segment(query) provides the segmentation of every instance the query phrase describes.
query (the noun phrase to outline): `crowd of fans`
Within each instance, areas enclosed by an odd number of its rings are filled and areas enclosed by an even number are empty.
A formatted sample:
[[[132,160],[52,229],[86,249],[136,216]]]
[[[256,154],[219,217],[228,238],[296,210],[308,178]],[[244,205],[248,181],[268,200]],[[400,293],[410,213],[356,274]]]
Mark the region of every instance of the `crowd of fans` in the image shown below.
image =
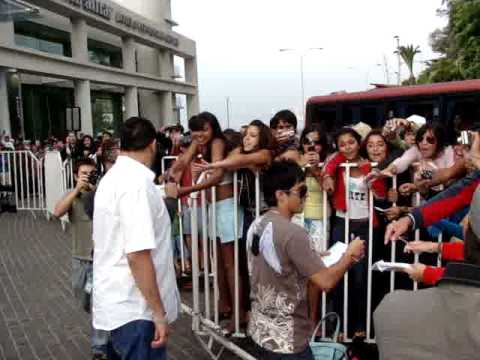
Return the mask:
[[[448,190],[451,185],[474,175],[477,159],[470,152],[472,132],[472,123],[456,124],[456,128],[447,132],[441,123],[430,123],[415,116],[415,123],[404,119],[389,119],[382,128],[374,129],[363,123],[341,128],[334,134],[326,132],[321,126],[309,125],[298,136],[297,121],[293,113],[287,110],[277,113],[271,120],[269,126],[256,119],[238,133],[229,129],[222,132],[216,117],[209,113],[201,113],[190,120],[188,133],[181,135],[180,158],[163,177],[167,195],[173,198],[183,198],[193,192],[217,186],[217,232],[220,257],[219,261],[220,287],[220,307],[222,315],[232,317],[228,330],[233,328],[233,258],[234,251],[233,172],[238,170],[240,207],[238,233],[242,239],[240,249],[244,247],[247,230],[255,217],[255,173],[260,173],[262,184],[273,180],[262,176],[274,160],[289,160],[298,164],[305,171],[304,212],[293,220],[310,232],[312,250],[321,251],[324,240],[330,246],[345,239],[345,221],[348,211],[349,225],[349,240],[357,237],[369,239],[369,189],[373,194],[373,261],[391,259],[391,247],[383,242],[387,225],[405,217],[417,207]],[[442,253],[443,260],[463,260],[464,227],[469,209],[470,193],[463,205],[432,223],[419,227],[421,240],[416,241],[413,233],[397,242],[396,261],[413,264],[395,275],[396,289],[412,289],[412,280],[420,283],[420,288],[433,285],[442,279],[445,268],[437,268],[437,253]],[[345,337],[364,338],[366,334],[367,290],[368,265],[366,256],[350,270],[348,307],[349,311],[349,327]],[[247,324],[250,308],[248,271],[240,268],[240,324]],[[373,273],[372,312],[389,291],[390,273]],[[341,282],[329,298],[328,308],[343,316],[343,286]],[[309,286],[310,316],[315,322],[319,317],[319,291]],[[350,168],[347,185],[343,163],[357,163],[357,167]],[[328,195],[326,215],[323,206],[324,189]],[[262,195],[261,212],[269,208]],[[191,231],[188,226],[184,236],[190,237]],[[324,221],[327,229],[327,239],[324,239]],[[442,233],[442,245],[438,245],[438,237]],[[347,209],[346,192],[348,187],[349,203]],[[420,254],[419,262],[415,261],[414,254]]]
[[[284,110],[275,114],[268,125],[255,119],[238,132],[232,129],[222,130],[217,118],[212,113],[204,112],[190,118],[187,131],[180,125],[165,128],[158,132],[156,140],[157,154],[152,167],[158,183],[164,185],[167,205],[172,222],[177,275],[180,275],[179,216],[183,223],[187,272],[191,271],[191,238],[194,230],[202,237],[201,220],[198,229],[192,229],[189,219],[193,201],[188,195],[206,189],[208,201],[212,202],[212,188],[216,187],[215,204],[209,205],[209,214],[215,205],[218,261],[219,310],[222,319],[230,319],[225,331],[232,333],[235,329],[235,235],[240,241],[239,323],[244,327],[250,321],[252,307],[246,246],[248,230],[255,221],[256,207],[255,178],[258,174],[263,185],[273,183],[271,165],[279,161],[298,165],[303,171],[304,180],[298,189],[281,191],[295,193],[304,203],[303,211],[292,220],[309,233],[311,251],[320,254],[338,241],[369,238],[370,205],[373,206],[373,240],[365,246],[372,246],[373,260],[390,260],[390,240],[398,240],[396,261],[414,264],[396,275],[396,289],[412,289],[412,280],[422,283],[421,287],[434,285],[442,279],[446,269],[437,268],[437,252],[446,260],[463,260],[464,225],[468,217],[470,201],[478,181],[476,175],[480,154],[470,150],[473,132],[463,132],[466,128],[475,130],[471,124],[458,124],[448,132],[440,123],[431,123],[416,117],[414,122],[404,119],[389,119],[382,128],[374,129],[364,123],[342,127],[335,133],[329,133],[319,124],[310,124],[300,132],[295,115],[290,111]],[[80,137],[70,132],[64,142],[52,139],[42,146],[3,136],[0,145],[4,150],[27,149],[40,154],[48,147],[60,151],[63,159],[70,158],[79,161],[88,157],[103,174],[115,161],[120,143],[106,132],[97,140],[87,135]],[[368,258],[359,256],[349,271],[348,326],[343,337],[363,339],[366,335]],[[435,207],[443,216],[422,217],[414,212],[421,206],[447,193],[460,182],[471,190],[455,208],[443,209],[438,201]],[[390,274],[374,273],[372,312],[389,291]],[[308,288],[309,318],[316,322],[320,315],[321,292],[311,280]],[[327,308],[343,316],[344,292],[341,281],[328,298]],[[260,213],[265,213],[272,205],[271,193],[264,187],[260,195]],[[168,163],[166,172],[161,159],[168,155],[179,157]],[[205,267],[202,252],[210,250],[200,247],[199,261],[201,270]],[[414,241],[412,229],[420,229],[420,240]],[[238,211],[234,202],[234,188],[238,188]],[[420,262],[415,263],[413,254],[420,254]],[[346,219],[349,219],[349,233],[345,234]],[[436,242],[440,233],[443,237],[441,246]],[[357,164],[346,170],[345,163]],[[369,204],[370,191],[373,195],[373,205]],[[183,210],[177,208],[179,198]]]

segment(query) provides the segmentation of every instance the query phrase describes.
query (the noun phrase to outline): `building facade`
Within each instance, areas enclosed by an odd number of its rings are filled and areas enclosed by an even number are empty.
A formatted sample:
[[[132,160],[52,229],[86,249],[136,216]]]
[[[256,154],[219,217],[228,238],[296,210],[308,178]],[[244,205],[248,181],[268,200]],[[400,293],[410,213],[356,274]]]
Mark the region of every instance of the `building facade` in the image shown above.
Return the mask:
[[[42,140],[49,136],[63,137],[68,130],[72,128],[86,134],[95,135],[104,130],[116,131],[127,117],[138,115],[148,118],[158,127],[178,122],[178,98],[184,94],[187,117],[199,111],[196,49],[195,42],[171,30],[176,24],[171,18],[170,0],[30,0],[26,1],[0,0],[0,46],[0,129],[14,136],[32,140]],[[184,69],[174,66],[174,56]],[[13,3],[19,7],[5,9]],[[71,114],[79,114],[73,122]]]

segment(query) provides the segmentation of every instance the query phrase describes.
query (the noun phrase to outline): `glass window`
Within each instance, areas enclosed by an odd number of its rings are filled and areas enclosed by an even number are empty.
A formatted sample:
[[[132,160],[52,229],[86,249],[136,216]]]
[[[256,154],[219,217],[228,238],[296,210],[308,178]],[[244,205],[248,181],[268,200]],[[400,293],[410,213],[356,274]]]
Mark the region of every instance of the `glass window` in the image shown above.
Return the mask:
[[[27,21],[19,21],[14,23],[15,35],[15,41],[16,45],[33,49],[53,54],[71,57],[70,35],[66,32],[61,31],[56,29],[39,24]]]
[[[98,64],[106,66],[110,66],[120,68],[122,68],[122,49],[108,44],[93,40],[89,39],[88,42],[88,47],[89,61]]]

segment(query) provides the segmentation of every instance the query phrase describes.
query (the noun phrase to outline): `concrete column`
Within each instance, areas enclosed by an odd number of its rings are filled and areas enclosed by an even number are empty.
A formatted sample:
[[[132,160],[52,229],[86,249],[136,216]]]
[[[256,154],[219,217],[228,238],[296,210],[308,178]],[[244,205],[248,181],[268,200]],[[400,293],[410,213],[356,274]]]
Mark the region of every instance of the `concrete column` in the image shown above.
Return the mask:
[[[137,87],[131,86],[127,87],[125,87],[125,106],[124,121],[129,118],[132,117],[137,116],[139,115],[138,98],[138,91]]]
[[[197,58],[187,58],[184,60],[185,64],[185,79],[187,83],[191,83],[196,85],[198,82]]]
[[[86,62],[88,62],[88,29],[87,24],[85,19],[81,18],[71,18],[72,29],[71,33],[71,37],[72,57],[76,60]]]
[[[9,21],[5,22],[0,22],[0,44],[8,46],[14,46],[15,42],[14,33],[14,28],[13,23],[12,21]]]
[[[132,72],[136,72],[136,44],[133,38],[129,37],[124,37],[126,38],[122,38],[122,54],[123,68],[125,71]]]
[[[187,119],[194,115],[198,114],[200,110],[199,102],[198,89],[198,79],[197,60],[195,56],[191,58],[185,58],[185,79],[187,83],[193,84],[197,86],[197,94],[193,95],[187,95]]]
[[[176,116],[174,113],[174,96],[172,92],[161,92],[159,93],[161,108],[161,121],[162,125],[172,125],[176,123]]]
[[[155,91],[145,90],[138,90],[139,98],[139,111],[142,116],[143,117],[149,120],[154,124],[156,128],[160,128],[162,124],[162,109],[160,97],[159,93]]]
[[[91,88],[89,80],[74,80],[74,88],[75,106],[80,107],[81,117],[81,129],[82,133],[92,135],[93,137],[93,121],[92,117],[91,94]]]
[[[173,80],[172,76],[174,75],[174,66],[173,55],[171,52],[164,50],[159,50],[159,69],[160,77],[169,80]]]
[[[199,99],[198,94],[194,95],[187,95],[187,117],[188,119],[194,115],[197,115],[200,111]]]
[[[8,97],[7,78],[7,73],[3,71],[0,71],[0,133],[4,131],[9,135],[12,136],[11,127],[11,122],[10,117]]]

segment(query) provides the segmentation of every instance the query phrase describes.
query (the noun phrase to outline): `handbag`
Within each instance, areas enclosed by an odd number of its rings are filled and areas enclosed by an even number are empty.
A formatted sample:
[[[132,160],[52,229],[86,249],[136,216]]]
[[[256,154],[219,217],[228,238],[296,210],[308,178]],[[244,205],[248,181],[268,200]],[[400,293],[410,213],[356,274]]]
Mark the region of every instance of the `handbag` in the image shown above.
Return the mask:
[[[315,328],[312,335],[310,342],[310,346],[315,360],[348,360],[347,349],[345,345],[338,343],[338,339],[340,328],[340,319],[337,313],[331,312],[325,315],[319,322]],[[327,319],[332,317],[336,319],[336,327],[332,338],[322,338],[318,341],[315,341],[315,336],[317,332],[320,327]]]

